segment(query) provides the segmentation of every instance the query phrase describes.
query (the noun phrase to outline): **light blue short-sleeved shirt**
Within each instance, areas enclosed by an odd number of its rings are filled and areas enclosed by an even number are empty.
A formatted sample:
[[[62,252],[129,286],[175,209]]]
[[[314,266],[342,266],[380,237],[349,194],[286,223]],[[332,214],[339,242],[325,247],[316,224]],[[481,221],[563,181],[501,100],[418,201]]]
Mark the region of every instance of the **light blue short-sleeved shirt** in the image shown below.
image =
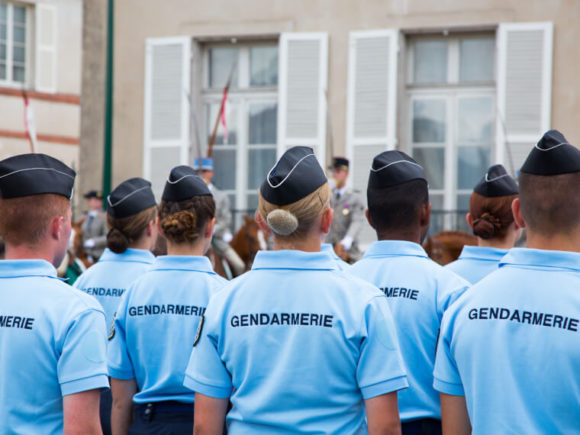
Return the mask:
[[[107,328],[110,328],[121,297],[133,281],[142,275],[150,266],[155,258],[150,251],[138,249],[127,249],[124,253],[118,254],[113,252],[107,248],[97,263],[92,266],[83,273],[74,284],[75,287],[96,298],[102,306],[105,312]]]
[[[335,262],[328,254],[282,250],[258,252],[251,271],[232,281],[225,289],[214,296],[208,306],[199,342],[195,346],[186,372],[185,385],[198,393],[217,398],[230,398],[233,406],[227,417],[228,433],[235,435],[242,433],[366,433],[363,400],[405,388],[407,383],[388,306],[378,289],[367,283],[338,270]]]
[[[492,272],[496,270],[501,259],[508,251],[507,249],[502,249],[490,247],[483,247],[466,245],[463,248],[459,258],[455,261],[448,264],[444,267],[452,271],[472,284],[476,283]]]
[[[330,254],[330,255],[336,263],[337,266],[339,270],[344,271],[350,268],[350,264],[349,264],[340,258],[336,253],[332,245],[328,243],[323,243],[321,246],[321,251]]]
[[[138,392],[133,399],[135,403],[144,403],[173,400],[189,403],[194,402],[194,394],[183,386],[184,372],[190,356],[199,321],[204,313],[210,296],[222,288],[227,281],[213,272],[208,258],[203,256],[168,256],[157,257],[148,272],[133,283],[121,299],[108,348],[108,361],[110,376],[119,379],[136,379]]]
[[[53,266],[44,260],[2,260],[0,264],[0,433],[31,434],[57,434],[63,432],[63,396],[108,386],[106,362],[106,330],[104,313],[96,300],[60,281]]]
[[[374,242],[361,260],[353,265],[349,272],[372,283],[381,289],[385,295],[392,313],[400,344],[402,356],[407,368],[410,387],[399,394],[399,410],[403,422],[421,418],[441,418],[439,395],[433,388],[433,371],[438,333],[444,311],[466,290],[468,283],[431,260],[420,245],[412,242],[391,240]]]
[[[580,427],[580,253],[519,248],[512,248],[501,261],[498,269],[468,290],[445,314],[438,349],[434,375],[436,389],[447,394],[465,396],[474,434],[510,433],[533,434],[564,434],[579,433]]]

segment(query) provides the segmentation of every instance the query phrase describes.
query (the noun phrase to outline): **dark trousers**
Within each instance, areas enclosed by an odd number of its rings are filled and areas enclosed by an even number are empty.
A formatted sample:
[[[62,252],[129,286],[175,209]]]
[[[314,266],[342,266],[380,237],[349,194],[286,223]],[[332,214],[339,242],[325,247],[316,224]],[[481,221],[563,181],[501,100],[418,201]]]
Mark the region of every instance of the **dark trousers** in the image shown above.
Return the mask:
[[[101,390],[100,403],[100,417],[102,430],[104,435],[111,435],[111,420],[112,400],[112,396],[110,388],[105,388]]]
[[[173,401],[161,402],[135,405],[133,422],[129,430],[129,435],[143,435],[147,434],[156,435],[179,435],[184,434],[191,435],[193,432],[193,415],[194,405]]]
[[[442,433],[441,421],[437,419],[429,418],[424,418],[410,421],[402,423],[402,435],[441,435]]]

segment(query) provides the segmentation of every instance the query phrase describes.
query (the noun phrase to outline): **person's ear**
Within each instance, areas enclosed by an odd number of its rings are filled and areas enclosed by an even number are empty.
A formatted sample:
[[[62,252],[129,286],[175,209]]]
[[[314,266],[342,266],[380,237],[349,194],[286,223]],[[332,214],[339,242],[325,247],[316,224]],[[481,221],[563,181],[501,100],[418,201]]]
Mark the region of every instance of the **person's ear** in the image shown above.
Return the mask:
[[[257,210],[255,214],[255,219],[258,224],[258,225],[262,231],[268,235],[270,235],[272,232],[268,225],[267,224],[263,219],[261,214]]]
[[[211,238],[213,235],[214,228],[216,220],[215,216],[214,218],[211,219],[205,227],[204,232],[204,237],[207,238]]]
[[[369,209],[366,209],[365,211],[365,215],[368,222],[371,227],[376,230],[375,226],[373,224],[370,214]]]
[[[426,203],[428,204],[422,204],[420,210],[420,223],[421,227],[425,228],[429,228],[430,223],[431,207],[431,203]]]
[[[62,216],[56,216],[50,221],[49,228],[49,234],[52,239],[59,241],[64,235],[63,231],[64,227],[65,218]]]
[[[519,200],[519,198],[515,198],[512,203],[511,208],[512,208],[512,212],[516,226],[519,228],[525,228],[526,226],[521,210],[521,204]]]
[[[468,212],[465,217],[468,225],[472,230],[473,228],[473,218],[471,214],[471,213]]]
[[[166,238],[165,235],[164,231],[162,230],[161,221],[159,218],[160,217],[157,217],[155,223],[155,224],[157,227],[158,234],[162,236],[164,238]]]
[[[334,210],[330,208],[328,208],[322,213],[321,220],[321,224],[320,229],[322,233],[327,234],[329,233],[332,223]]]

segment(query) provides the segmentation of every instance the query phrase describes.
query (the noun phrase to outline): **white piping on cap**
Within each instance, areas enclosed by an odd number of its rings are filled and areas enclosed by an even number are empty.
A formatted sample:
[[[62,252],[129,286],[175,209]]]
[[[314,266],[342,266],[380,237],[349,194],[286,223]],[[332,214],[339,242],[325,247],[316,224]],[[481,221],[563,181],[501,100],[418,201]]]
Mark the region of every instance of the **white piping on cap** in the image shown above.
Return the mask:
[[[549,148],[543,149],[539,147],[538,148],[538,144],[535,145],[535,148],[541,151],[550,151],[553,149],[563,145],[570,145],[569,143],[565,142],[561,143],[560,143]]]
[[[486,173],[485,176],[485,181],[488,182],[492,182],[504,177],[508,177],[510,175],[508,174],[504,174],[491,179],[488,178],[489,173]]]
[[[275,189],[279,187],[289,178],[292,173],[301,162],[305,159],[311,156],[315,156],[315,154],[311,153],[301,158],[289,172],[285,178],[276,185],[273,185],[270,181],[270,176],[272,172],[277,166],[279,162],[275,165],[272,168],[269,172],[266,179],[271,188]]]
[[[145,186],[143,187],[138,189],[128,194],[124,197],[122,198],[114,204],[111,201],[111,195],[108,196],[107,199],[108,204],[112,207],[116,207],[117,206],[122,202],[136,193],[142,190],[149,188],[151,186]]]
[[[380,168],[376,169],[375,169],[371,167],[371,171],[374,172],[378,172],[392,165],[399,163],[406,163],[415,165],[421,168],[422,169],[421,165],[417,164],[417,163],[406,160],[397,160],[399,161],[392,162]]]
[[[0,176],[0,179],[20,172],[38,170],[44,170],[56,172],[63,175],[67,176],[73,179],[75,177],[71,175],[53,168],[23,168],[25,169],[16,170],[4,175]]]

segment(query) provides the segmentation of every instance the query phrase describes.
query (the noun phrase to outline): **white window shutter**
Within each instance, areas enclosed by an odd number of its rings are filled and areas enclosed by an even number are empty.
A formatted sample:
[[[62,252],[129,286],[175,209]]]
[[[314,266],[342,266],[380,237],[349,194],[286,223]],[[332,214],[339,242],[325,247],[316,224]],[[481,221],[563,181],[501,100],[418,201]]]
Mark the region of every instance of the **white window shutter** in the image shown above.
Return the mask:
[[[346,153],[351,162],[350,180],[355,189],[365,192],[373,157],[380,152],[396,147],[397,62],[398,58],[398,31],[394,29],[362,31],[351,32],[349,40],[349,56],[348,67]]]
[[[38,91],[55,93],[57,89],[57,9],[55,5],[42,3],[37,3],[35,7],[35,87]]]
[[[189,107],[191,52],[191,39],[187,37],[173,37],[171,38],[152,38],[146,40],[145,72],[144,137],[144,177],[152,182],[155,195],[159,199],[169,172],[172,167],[183,164],[189,164],[189,125],[190,111]]]
[[[328,37],[326,33],[283,33],[280,38],[279,47],[279,91],[278,114],[278,132],[277,145],[278,157],[290,147],[300,145],[309,146],[313,148],[320,162],[324,164],[325,160],[326,132],[326,94],[328,71]]]
[[[532,145],[536,143],[544,132],[550,128],[553,36],[553,24],[548,22],[540,23],[510,23],[500,24],[497,36],[497,55],[498,61],[497,90],[498,112],[496,162],[507,162],[515,172],[521,166]]]

